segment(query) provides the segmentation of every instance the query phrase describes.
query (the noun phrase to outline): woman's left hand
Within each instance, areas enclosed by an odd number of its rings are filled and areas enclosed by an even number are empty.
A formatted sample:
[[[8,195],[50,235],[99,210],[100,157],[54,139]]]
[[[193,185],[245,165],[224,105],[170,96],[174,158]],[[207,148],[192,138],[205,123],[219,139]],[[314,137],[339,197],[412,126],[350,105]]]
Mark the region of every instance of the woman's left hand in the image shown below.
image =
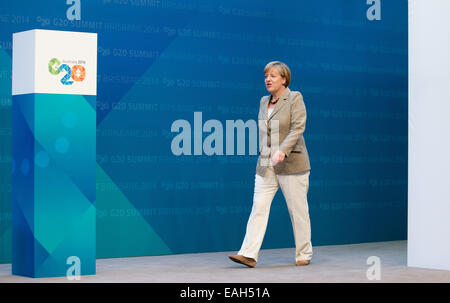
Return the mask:
[[[285,154],[281,151],[279,150],[275,152],[272,157],[272,161],[274,165],[275,165],[284,161],[285,157]]]

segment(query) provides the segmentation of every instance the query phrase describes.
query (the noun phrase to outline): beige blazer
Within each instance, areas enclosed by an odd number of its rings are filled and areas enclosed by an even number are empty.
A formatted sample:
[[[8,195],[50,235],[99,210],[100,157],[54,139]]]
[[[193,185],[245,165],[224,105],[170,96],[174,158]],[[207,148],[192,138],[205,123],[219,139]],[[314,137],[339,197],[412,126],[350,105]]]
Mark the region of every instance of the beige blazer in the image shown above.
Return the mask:
[[[260,108],[258,116],[259,124],[259,155],[256,170],[257,174],[264,176],[268,165],[272,166],[271,158],[274,152],[280,150],[284,152],[286,156],[283,162],[276,164],[274,168],[276,174],[293,174],[310,170],[310,163],[303,135],[306,124],[306,111],[302,95],[299,91],[292,91],[288,88],[286,88],[269,117],[267,117],[268,109],[268,103],[271,97],[270,95],[262,97],[260,103]]]

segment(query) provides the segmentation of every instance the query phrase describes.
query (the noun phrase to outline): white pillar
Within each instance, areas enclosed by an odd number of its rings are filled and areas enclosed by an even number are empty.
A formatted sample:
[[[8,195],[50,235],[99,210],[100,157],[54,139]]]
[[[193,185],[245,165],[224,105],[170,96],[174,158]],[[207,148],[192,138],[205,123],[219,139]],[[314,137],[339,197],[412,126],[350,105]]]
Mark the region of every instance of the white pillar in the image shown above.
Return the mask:
[[[450,0],[409,0],[409,111],[408,172],[408,266],[450,270]]]
[[[12,270],[13,274],[36,278],[45,277],[66,277],[77,280],[79,275],[92,275],[96,273],[96,100],[97,74],[97,34],[47,30],[30,30],[13,34],[12,109],[12,138],[11,161],[19,168],[13,170],[11,179]]]

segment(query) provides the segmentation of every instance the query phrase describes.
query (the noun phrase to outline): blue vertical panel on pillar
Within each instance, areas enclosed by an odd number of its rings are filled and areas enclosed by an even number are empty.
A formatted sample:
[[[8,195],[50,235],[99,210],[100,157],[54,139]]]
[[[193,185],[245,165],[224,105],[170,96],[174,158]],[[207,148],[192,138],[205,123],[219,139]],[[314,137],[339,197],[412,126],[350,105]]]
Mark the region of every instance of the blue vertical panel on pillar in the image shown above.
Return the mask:
[[[35,277],[45,277],[64,276],[69,266],[66,261],[73,256],[80,259],[80,273],[84,275],[95,274],[96,243],[96,211],[95,207],[96,149],[96,125],[95,96],[55,94],[26,94],[13,97],[13,156],[19,164],[13,175],[12,185],[13,199],[13,274]]]

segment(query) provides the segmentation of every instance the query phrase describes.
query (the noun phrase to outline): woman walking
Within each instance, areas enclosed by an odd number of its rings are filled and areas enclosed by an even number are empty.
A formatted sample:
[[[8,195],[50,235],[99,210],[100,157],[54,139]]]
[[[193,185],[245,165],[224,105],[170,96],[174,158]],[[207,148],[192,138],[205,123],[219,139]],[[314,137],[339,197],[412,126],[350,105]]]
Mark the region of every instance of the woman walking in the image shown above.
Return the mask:
[[[230,255],[229,258],[235,262],[251,267],[256,265],[260,248],[265,234],[272,200],[280,187],[287,204],[293,229],[296,249],[295,260],[297,266],[308,265],[312,257],[311,231],[307,195],[309,185],[310,163],[303,135],[306,124],[306,110],[301,93],[288,88],[291,78],[291,73],[287,65],[278,61],[274,61],[267,64],[264,70],[266,88],[270,95],[262,97],[258,116],[259,124],[259,132],[260,152],[256,169],[254,193],[252,210],[247,225],[246,234],[239,252],[235,255]]]

